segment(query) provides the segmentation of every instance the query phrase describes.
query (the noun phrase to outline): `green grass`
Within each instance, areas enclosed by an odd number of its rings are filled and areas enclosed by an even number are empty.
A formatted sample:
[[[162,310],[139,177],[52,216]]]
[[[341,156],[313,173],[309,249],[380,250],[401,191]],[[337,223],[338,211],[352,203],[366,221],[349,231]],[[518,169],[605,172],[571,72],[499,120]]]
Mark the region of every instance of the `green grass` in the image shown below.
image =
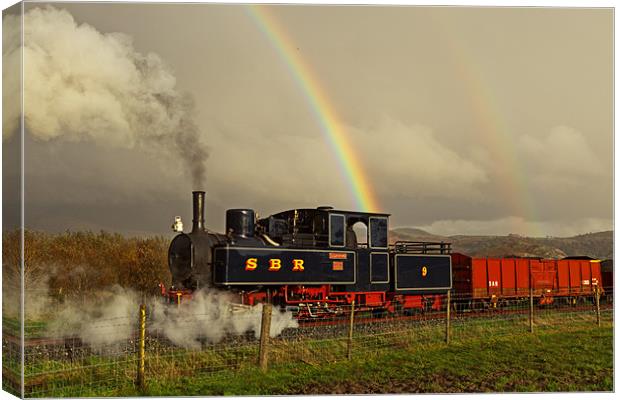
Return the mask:
[[[270,369],[265,374],[255,367],[257,352],[256,346],[221,348],[200,351],[170,350],[156,352],[147,348],[147,387],[144,393],[134,388],[135,361],[126,359],[115,362],[109,358],[89,357],[77,365],[55,361],[43,360],[27,367],[32,373],[27,380],[32,385],[30,396],[61,396],[210,395],[317,394],[340,393],[419,393],[473,392],[613,391],[613,328],[610,315],[606,315],[600,328],[594,326],[592,317],[568,319],[564,316],[548,315],[539,317],[534,335],[527,332],[527,321],[522,319],[510,322],[493,320],[455,322],[450,346],[443,343],[443,325],[430,325],[413,328],[400,327],[391,331],[370,334],[361,331],[356,333],[352,361],[346,361],[346,338],[307,339],[300,341],[274,340],[270,350]]]
[[[46,333],[47,329],[47,322],[38,320],[26,320],[24,326],[24,334],[26,338],[33,338],[44,337]],[[18,337],[21,336],[21,323],[19,318],[7,316],[2,317],[3,332],[10,335]]]
[[[206,380],[186,377],[176,380],[155,380],[150,382],[146,395],[236,395],[362,393],[434,393],[457,392],[528,392],[551,391],[613,391],[613,334],[611,326],[602,328],[586,327],[568,332],[556,331],[510,336],[490,337],[455,341],[449,346],[439,344],[398,349],[372,357],[356,357],[350,362],[343,361],[317,365],[294,363],[280,364],[263,373],[255,368],[248,368],[235,375],[224,373]]]

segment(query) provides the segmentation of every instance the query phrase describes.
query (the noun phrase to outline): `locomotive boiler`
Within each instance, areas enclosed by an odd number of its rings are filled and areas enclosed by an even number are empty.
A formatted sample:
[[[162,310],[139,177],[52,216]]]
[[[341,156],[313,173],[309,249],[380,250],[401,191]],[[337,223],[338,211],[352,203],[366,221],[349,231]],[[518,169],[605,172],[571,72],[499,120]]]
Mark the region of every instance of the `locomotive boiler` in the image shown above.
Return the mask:
[[[356,308],[400,312],[429,309],[438,309],[441,305],[440,297],[452,288],[452,268],[449,243],[398,242],[390,246],[388,242],[389,214],[338,210],[328,207],[287,210],[259,220],[252,209],[229,209],[226,213],[226,229],[224,233],[212,232],[206,228],[204,215],[205,193],[197,190],[193,194],[193,220],[191,232],[178,234],[172,241],[169,250],[169,265],[172,276],[172,287],[161,291],[171,302],[180,303],[192,296],[195,291],[213,288],[236,292],[241,304],[252,305],[262,302],[269,302],[296,313],[299,318],[314,318],[338,313],[355,301]],[[356,234],[353,225],[362,227],[363,235]],[[177,220],[176,230],[182,229]]]

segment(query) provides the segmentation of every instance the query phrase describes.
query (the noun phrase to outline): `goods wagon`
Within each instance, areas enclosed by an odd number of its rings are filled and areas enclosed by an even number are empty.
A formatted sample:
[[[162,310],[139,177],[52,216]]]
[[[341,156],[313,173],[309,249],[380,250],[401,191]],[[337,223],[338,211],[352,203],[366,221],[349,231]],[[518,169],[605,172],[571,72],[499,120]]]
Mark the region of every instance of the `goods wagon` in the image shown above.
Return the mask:
[[[606,298],[609,301],[613,299],[613,286],[614,288],[613,279],[613,259],[609,259],[601,262],[602,284],[603,289],[605,290]]]
[[[458,253],[453,253],[452,258],[454,291],[460,298],[465,299],[474,307],[496,306],[498,302],[528,297],[531,289],[539,304],[552,304],[556,298],[561,298],[571,303],[575,303],[578,299],[595,295],[595,290],[601,283],[601,268],[599,260],[577,258],[560,260],[533,258],[477,258]]]

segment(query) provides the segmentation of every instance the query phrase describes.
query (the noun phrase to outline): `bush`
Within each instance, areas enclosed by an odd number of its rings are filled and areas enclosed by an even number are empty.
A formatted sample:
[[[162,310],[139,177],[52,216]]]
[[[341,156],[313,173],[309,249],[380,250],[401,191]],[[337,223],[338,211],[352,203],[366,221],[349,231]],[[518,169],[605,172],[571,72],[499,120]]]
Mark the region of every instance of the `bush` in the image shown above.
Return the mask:
[[[57,234],[25,230],[24,235],[25,286],[27,291],[46,290],[49,295],[62,299],[66,297],[77,298],[85,298],[116,284],[147,294],[157,294],[159,281],[169,286],[171,278],[167,264],[167,255],[168,241],[161,236],[147,237],[126,237],[119,234],[102,231],[98,233],[90,232],[68,232]],[[13,286],[18,282],[19,272],[19,230],[3,233],[3,277]]]

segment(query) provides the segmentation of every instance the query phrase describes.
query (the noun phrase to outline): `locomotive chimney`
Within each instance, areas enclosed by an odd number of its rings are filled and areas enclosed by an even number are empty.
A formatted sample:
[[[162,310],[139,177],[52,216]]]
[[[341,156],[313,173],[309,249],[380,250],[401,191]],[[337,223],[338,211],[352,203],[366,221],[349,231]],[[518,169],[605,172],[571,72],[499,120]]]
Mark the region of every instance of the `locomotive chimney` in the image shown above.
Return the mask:
[[[204,209],[205,205],[205,191],[193,191],[193,219],[192,232],[204,231],[205,229]]]

